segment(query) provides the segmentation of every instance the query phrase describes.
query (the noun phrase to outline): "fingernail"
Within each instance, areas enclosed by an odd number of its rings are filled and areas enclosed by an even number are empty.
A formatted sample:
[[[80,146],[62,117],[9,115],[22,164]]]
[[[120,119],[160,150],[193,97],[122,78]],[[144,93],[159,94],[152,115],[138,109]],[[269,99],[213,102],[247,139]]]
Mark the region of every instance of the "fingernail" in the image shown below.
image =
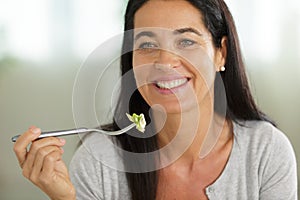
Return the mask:
[[[62,153],[64,153],[64,149],[62,147],[60,148]]]
[[[65,139],[61,138],[59,139],[62,144],[64,144],[66,142]]]
[[[32,133],[37,134],[41,131],[39,128],[32,128],[31,131]]]

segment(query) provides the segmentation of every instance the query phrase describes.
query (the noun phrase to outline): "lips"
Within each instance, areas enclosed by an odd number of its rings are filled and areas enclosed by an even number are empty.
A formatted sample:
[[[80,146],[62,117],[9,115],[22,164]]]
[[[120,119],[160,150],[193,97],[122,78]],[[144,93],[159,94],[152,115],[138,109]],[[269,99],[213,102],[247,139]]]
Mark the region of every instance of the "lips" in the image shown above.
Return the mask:
[[[156,86],[161,89],[172,89],[177,88],[187,83],[190,80],[187,78],[180,78],[178,79],[168,80],[164,80],[156,81]]]

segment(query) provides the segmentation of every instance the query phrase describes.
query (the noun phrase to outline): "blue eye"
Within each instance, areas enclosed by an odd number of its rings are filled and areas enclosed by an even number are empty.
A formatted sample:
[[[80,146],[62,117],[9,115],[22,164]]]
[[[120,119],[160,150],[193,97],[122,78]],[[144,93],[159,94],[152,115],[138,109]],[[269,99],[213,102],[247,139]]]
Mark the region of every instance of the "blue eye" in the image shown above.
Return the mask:
[[[183,39],[179,41],[179,46],[185,48],[185,47],[189,47],[195,44],[196,42],[192,40],[188,39]]]

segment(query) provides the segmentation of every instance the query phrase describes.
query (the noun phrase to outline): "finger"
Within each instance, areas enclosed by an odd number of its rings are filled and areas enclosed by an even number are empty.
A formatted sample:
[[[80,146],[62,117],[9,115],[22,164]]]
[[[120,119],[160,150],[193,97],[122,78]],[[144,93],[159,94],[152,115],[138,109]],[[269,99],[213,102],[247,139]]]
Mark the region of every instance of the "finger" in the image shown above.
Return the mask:
[[[57,173],[63,174],[67,177],[69,177],[68,169],[64,162],[63,161],[63,160],[59,161],[58,161],[55,166],[54,171],[59,172]]]
[[[54,153],[52,152],[57,152],[61,154],[62,156],[63,151],[60,147],[54,146],[47,146],[43,148],[40,148],[36,154],[35,160],[33,164],[32,170],[30,175],[29,178],[32,182],[37,182],[37,180],[40,175],[41,171],[43,167],[44,160],[48,155]]]
[[[42,148],[46,147],[47,146],[56,146],[60,147],[65,145],[66,140],[62,138],[52,137],[49,137],[34,141],[30,147],[30,148],[28,152],[28,156],[32,156],[35,157],[36,153]]]
[[[27,152],[27,157],[23,164],[23,175],[27,178],[29,178],[31,173],[32,173],[32,169],[35,161],[37,152],[41,149],[48,146],[55,146],[60,147],[64,145],[65,144],[65,140],[63,139],[52,137],[48,137],[50,138],[46,138],[32,142],[32,144],[28,153]]]
[[[45,157],[43,161],[43,167],[42,167],[40,179],[41,179],[42,183],[48,185],[46,184],[52,181],[54,177],[58,175],[56,173],[55,170],[55,166],[58,161],[61,161],[62,157],[62,154],[58,151],[54,151],[45,156]]]
[[[23,165],[23,164],[26,159],[27,155],[27,146],[33,141],[38,138],[38,137],[41,133],[41,131],[40,129],[35,127],[36,126],[32,126],[23,134],[19,137],[14,145],[14,151],[18,160],[19,163],[22,169]]]

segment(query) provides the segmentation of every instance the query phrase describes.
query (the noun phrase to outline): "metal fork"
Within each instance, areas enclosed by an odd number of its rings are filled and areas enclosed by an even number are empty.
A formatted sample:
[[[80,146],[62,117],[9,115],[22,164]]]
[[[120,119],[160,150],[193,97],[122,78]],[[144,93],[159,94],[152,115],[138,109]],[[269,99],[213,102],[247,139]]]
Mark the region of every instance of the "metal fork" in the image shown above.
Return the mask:
[[[134,123],[133,123],[128,126],[120,130],[116,131],[106,131],[99,129],[86,128],[84,127],[76,129],[60,130],[56,131],[42,132],[38,139],[49,137],[53,137],[71,135],[85,133],[93,132],[97,132],[102,133],[108,135],[113,135],[111,136],[123,134],[131,129],[137,125]],[[17,135],[11,138],[12,142],[16,142],[16,141],[20,136],[21,135]]]

